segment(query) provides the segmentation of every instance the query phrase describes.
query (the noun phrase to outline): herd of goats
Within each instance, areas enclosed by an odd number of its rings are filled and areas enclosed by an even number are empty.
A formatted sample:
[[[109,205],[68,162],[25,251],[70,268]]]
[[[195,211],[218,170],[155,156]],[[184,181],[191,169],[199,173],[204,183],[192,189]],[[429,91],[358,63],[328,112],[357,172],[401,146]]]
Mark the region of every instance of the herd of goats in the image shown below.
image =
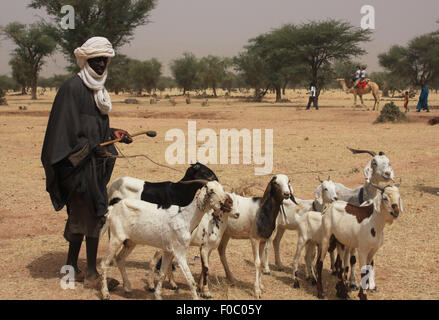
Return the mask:
[[[337,297],[348,298],[350,290],[358,290],[354,267],[357,249],[362,280],[358,295],[359,299],[367,299],[366,290],[376,290],[374,278],[373,258],[378,249],[382,246],[384,225],[392,223],[403,209],[398,187],[400,183],[387,184],[381,187],[380,183],[394,182],[394,173],[389,160],[383,152],[377,153],[370,151],[347,148],[354,153],[369,153],[372,157],[364,169],[365,183],[353,190],[329,179],[321,182],[315,191],[315,200],[302,200],[295,197],[288,176],[281,174],[275,175],[269,182],[262,197],[245,197],[225,191],[212,170],[200,163],[190,165],[182,179],[176,183],[168,182],[152,183],[130,177],[120,177],[108,187],[109,211],[106,222],[101,232],[101,238],[107,231],[109,235],[109,253],[102,262],[103,285],[101,291],[103,300],[110,298],[106,280],[109,266],[114,262],[119,269],[123,280],[123,289],[128,297],[132,292],[125,266],[126,259],[137,244],[153,246],[158,249],[150,265],[151,269],[147,277],[149,289],[154,292],[156,299],[161,299],[162,283],[167,275],[173,289],[178,289],[173,277],[173,258],[177,262],[186,279],[193,298],[198,300],[197,287],[188,265],[186,256],[190,246],[199,246],[202,268],[198,290],[203,298],[211,298],[208,285],[209,257],[213,249],[217,249],[228,280],[234,284],[235,280],[229,268],[225,253],[229,239],[250,239],[256,272],[254,287],[255,298],[260,298],[264,289],[260,273],[269,274],[269,247],[273,245],[276,266],[282,268],[280,256],[280,242],[286,230],[298,230],[297,248],[293,263],[292,283],[295,288],[301,287],[297,278],[298,263],[301,253],[305,247],[305,277],[317,287],[317,296],[323,299],[322,272],[324,258],[329,251],[331,261],[331,271],[339,280],[336,286]],[[156,264],[160,268],[158,283],[154,285]]]

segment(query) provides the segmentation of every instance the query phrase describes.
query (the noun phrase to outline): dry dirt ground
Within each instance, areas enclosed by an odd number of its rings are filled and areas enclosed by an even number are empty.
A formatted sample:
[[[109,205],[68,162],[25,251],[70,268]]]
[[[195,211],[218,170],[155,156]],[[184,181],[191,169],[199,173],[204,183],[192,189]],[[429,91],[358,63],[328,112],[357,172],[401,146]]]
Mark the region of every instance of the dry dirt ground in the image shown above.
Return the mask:
[[[317,183],[317,174],[353,187],[363,184],[363,168],[370,159],[369,155],[351,155],[346,146],[385,152],[391,160],[396,176],[402,178],[401,194],[404,200],[404,213],[390,226],[386,226],[384,246],[377,253],[375,261],[378,292],[369,294],[369,299],[439,299],[439,293],[439,184],[438,179],[439,145],[439,126],[430,126],[426,124],[430,117],[439,116],[439,109],[434,109],[430,114],[413,112],[415,101],[411,101],[410,124],[372,124],[379,113],[352,107],[353,98],[340,91],[324,92],[320,100],[321,110],[303,110],[307,100],[306,91],[287,92],[290,103],[274,104],[272,95],[262,103],[247,103],[237,98],[209,99],[209,106],[201,106],[202,99],[192,99],[192,105],[185,104],[183,97],[175,97],[176,105],[172,106],[167,98],[151,106],[148,97],[140,98],[140,105],[129,105],[122,102],[129,96],[112,96],[114,108],[111,114],[111,125],[134,132],[144,129],[152,129],[158,132],[157,138],[138,137],[132,145],[118,145],[125,155],[144,153],[160,163],[165,163],[165,150],[171,144],[163,139],[168,129],[178,128],[187,133],[187,120],[197,120],[197,129],[210,128],[218,132],[223,128],[274,129],[274,173],[284,173],[290,177],[296,196],[303,199],[311,199]],[[53,90],[33,102],[29,96],[6,96],[10,106],[0,106],[0,161],[2,185],[0,195],[0,299],[100,299],[96,291],[84,289],[79,283],[74,290],[63,290],[60,286],[60,270],[66,261],[67,244],[62,235],[66,216],[65,210],[55,212],[46,193],[44,173],[40,160],[40,154],[47,121],[54,95]],[[230,286],[226,280],[217,252],[212,253],[210,267],[210,288],[215,299],[253,299],[254,268],[249,240],[230,240],[227,252],[230,267],[238,281],[236,286]],[[316,289],[304,280],[304,261],[301,257],[298,275],[302,285],[300,289],[292,288],[291,265],[296,243],[296,232],[291,231],[286,233],[281,244],[281,257],[286,268],[282,270],[275,269],[273,253],[270,257],[271,275],[262,276],[265,287],[264,299],[316,299]],[[231,187],[242,190],[247,186],[256,184],[246,190],[248,196],[260,196],[271,176],[254,176],[254,165],[209,165],[229,191]],[[183,174],[156,165],[143,158],[118,159],[112,179],[127,175],[151,181],[178,180]],[[132,299],[153,299],[153,294],[145,290],[145,272],[154,251],[151,247],[137,247],[128,259],[127,266],[134,293]],[[191,299],[183,274],[177,268],[176,278],[181,290],[177,293],[170,290],[166,281],[163,293],[163,299]],[[335,278],[329,275],[327,260],[324,266],[324,286],[328,299],[335,299]],[[187,258],[196,281],[201,270],[196,248],[191,248]],[[100,242],[99,260],[107,253],[107,238]],[[112,299],[126,299],[120,286],[112,295]],[[85,243],[80,253],[80,268],[85,269]],[[439,106],[439,95],[431,95],[430,104]],[[110,269],[110,276],[121,279],[116,267]],[[188,165],[173,165],[183,172]],[[402,99],[394,99],[397,105],[402,106]],[[371,107],[372,101],[369,97],[365,102]],[[27,110],[19,110],[19,106],[26,106]]]

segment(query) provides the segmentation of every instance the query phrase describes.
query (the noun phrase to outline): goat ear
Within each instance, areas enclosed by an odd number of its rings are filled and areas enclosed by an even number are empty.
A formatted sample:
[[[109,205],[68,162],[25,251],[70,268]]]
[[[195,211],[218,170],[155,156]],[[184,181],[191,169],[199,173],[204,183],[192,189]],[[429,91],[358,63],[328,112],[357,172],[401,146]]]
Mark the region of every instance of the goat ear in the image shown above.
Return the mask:
[[[367,183],[370,183],[370,179],[371,181],[373,171],[372,166],[372,161],[371,159],[364,169],[364,175]]]
[[[315,198],[319,203],[323,203],[322,194],[322,185],[319,185],[315,190],[314,192]]]
[[[260,207],[262,207],[264,205],[271,193],[272,183],[274,179],[274,177],[269,183],[260,202]]]

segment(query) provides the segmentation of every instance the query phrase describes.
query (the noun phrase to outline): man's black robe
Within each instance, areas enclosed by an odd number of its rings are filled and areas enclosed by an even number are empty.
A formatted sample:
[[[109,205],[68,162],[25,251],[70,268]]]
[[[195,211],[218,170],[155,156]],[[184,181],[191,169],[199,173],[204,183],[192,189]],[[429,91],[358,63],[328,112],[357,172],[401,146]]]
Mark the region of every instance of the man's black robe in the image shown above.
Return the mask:
[[[74,192],[87,194],[90,205],[90,210],[95,213],[97,217],[102,217],[107,211],[107,195],[106,186],[110,179],[114,164],[116,159],[97,159],[92,150],[101,143],[115,138],[110,128],[108,115],[102,115],[94,102],[93,91],[87,88],[79,76],[75,76],[64,83],[58,91],[53,104],[48,123],[42,150],[41,158],[46,174],[46,189],[49,193],[53,205],[56,211],[62,210],[70,195]],[[67,158],[78,151],[86,149],[88,143],[88,150],[87,155],[75,168]],[[110,145],[106,149],[113,154],[117,154],[114,146]]]

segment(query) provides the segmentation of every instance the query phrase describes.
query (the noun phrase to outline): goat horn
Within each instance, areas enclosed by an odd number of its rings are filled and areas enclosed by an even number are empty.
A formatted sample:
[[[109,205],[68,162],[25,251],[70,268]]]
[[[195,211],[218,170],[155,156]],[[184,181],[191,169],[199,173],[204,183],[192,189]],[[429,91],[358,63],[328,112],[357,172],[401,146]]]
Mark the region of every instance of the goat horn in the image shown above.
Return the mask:
[[[203,179],[194,179],[196,180],[183,181],[179,181],[179,183],[184,184],[200,183],[205,185],[206,184],[210,181]]]
[[[318,175],[318,180],[320,183],[324,183],[323,182]]]
[[[402,182],[402,178],[398,179],[400,180],[399,183],[395,184],[395,186],[399,188]]]
[[[291,193],[290,192],[290,197],[291,201],[292,201],[297,205],[299,204],[297,203],[295,198],[293,194]]]
[[[348,147],[347,148],[354,154],[363,153],[367,153],[374,157],[375,155],[376,157],[376,153],[372,151],[366,150],[353,149]]]
[[[385,188],[375,184],[371,183],[371,186],[383,192],[384,192],[384,190]]]
[[[327,180],[330,181],[330,177],[329,175]]]

